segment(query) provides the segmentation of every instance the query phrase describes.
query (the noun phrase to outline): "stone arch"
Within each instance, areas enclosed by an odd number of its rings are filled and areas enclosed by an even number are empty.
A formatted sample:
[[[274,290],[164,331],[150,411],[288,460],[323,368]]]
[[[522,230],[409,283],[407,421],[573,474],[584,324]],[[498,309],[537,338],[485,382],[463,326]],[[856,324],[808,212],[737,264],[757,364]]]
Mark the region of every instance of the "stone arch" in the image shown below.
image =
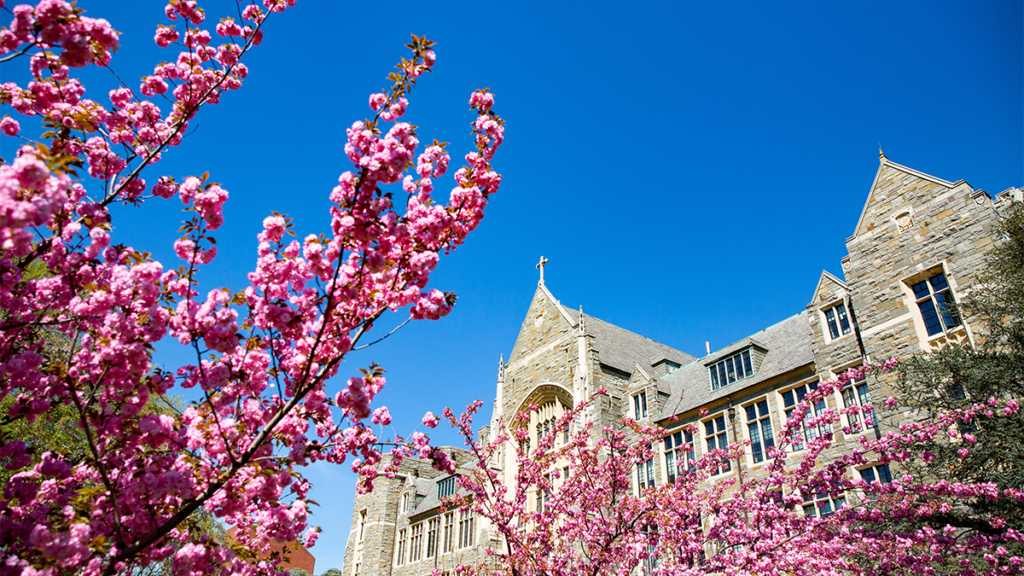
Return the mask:
[[[563,385],[553,382],[546,382],[534,387],[531,391],[518,405],[509,424],[509,430],[517,430],[526,428],[529,432],[530,443],[536,443],[544,435],[555,428],[555,421],[574,406],[571,392]],[[526,412],[530,419],[522,419],[517,416]],[[530,411],[530,405],[536,405],[538,410]]]

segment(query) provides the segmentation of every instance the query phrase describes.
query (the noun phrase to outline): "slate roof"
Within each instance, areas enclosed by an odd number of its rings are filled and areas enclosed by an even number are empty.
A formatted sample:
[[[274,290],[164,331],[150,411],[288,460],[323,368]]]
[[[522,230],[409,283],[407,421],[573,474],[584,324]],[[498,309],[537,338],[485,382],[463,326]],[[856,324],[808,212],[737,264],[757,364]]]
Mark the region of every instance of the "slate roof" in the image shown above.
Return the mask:
[[[694,356],[678,350],[584,313],[584,318],[587,330],[595,339],[595,347],[600,353],[600,362],[629,374],[633,372],[634,364],[639,364],[646,370],[653,374],[653,363],[665,358],[681,365],[697,360]],[[569,317],[573,319],[573,327],[578,324],[579,312],[567,307],[562,306]]]
[[[440,506],[440,499],[438,496],[438,486],[441,481],[452,476],[448,474],[443,474],[431,479],[414,479],[415,486],[418,494],[425,494],[425,496],[413,510],[409,512],[408,516],[412,517],[417,516],[436,509]],[[459,467],[454,475],[455,476],[467,475],[478,467],[474,464]],[[456,493],[469,496],[470,492],[460,487],[456,480]]]
[[[722,398],[813,362],[812,331],[809,312],[804,311],[761,331],[688,364],[666,375],[659,380],[659,389],[667,389],[671,396],[666,406],[665,417],[686,412],[712,401]],[[768,351],[754,377],[742,380],[713,391],[710,387],[707,365],[745,348],[751,344],[758,345]]]

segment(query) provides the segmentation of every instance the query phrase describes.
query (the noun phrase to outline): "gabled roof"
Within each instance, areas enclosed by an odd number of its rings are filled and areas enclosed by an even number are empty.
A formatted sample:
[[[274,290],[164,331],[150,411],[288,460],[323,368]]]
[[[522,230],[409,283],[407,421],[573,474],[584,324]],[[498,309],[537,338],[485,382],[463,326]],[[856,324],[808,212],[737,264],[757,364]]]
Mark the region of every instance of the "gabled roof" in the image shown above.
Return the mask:
[[[686,412],[718,399],[735,394],[740,391],[814,362],[810,313],[804,311],[676,370],[661,378],[659,387],[663,384],[672,393],[662,417],[667,417]],[[754,377],[742,380],[715,390],[711,391],[707,365],[727,356],[749,345],[757,345],[768,351]]]
[[[816,302],[824,284],[828,281],[830,281],[836,284],[848,292],[848,285],[837,277],[825,270],[823,270],[809,304],[810,305]]]
[[[421,494],[425,495],[424,499],[408,514],[411,517],[418,516],[436,509],[440,506],[440,499],[438,495],[438,486],[441,481],[454,476],[460,476],[469,474],[478,467],[474,462],[468,465],[458,467],[455,474],[443,474],[434,478],[428,479],[415,479],[417,494]],[[456,481],[456,493],[459,494],[469,496],[470,492],[462,488]]]
[[[860,233],[869,207],[874,199],[874,194],[884,171],[887,167],[930,182],[949,188],[953,188],[956,184],[918,171],[891,161],[883,155],[881,155],[879,168],[873,181],[865,204],[852,236],[846,240],[848,242],[857,237]]]
[[[594,346],[600,353],[601,363],[628,374],[632,373],[634,365],[638,365],[649,373],[653,373],[653,364],[662,359],[667,359],[680,364],[686,364],[696,359],[691,355],[583,313],[586,330],[595,340]],[[580,312],[573,313],[570,309],[563,306],[563,313],[571,317],[573,327],[578,325]]]

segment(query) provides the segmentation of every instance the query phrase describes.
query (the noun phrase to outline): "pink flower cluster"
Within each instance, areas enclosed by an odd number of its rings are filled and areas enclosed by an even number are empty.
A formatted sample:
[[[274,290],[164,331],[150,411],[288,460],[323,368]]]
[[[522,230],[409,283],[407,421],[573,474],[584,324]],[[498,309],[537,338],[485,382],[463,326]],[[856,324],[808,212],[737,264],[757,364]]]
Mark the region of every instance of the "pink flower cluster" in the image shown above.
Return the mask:
[[[266,218],[258,237],[257,258],[244,290],[199,289],[200,271],[218,255],[212,232],[222,226],[228,192],[205,175],[176,178],[154,174],[149,197],[143,173],[184,140],[189,123],[202,108],[240,86],[248,71],[241,61],[261,40],[267,16],[286,10],[295,0],[270,0],[242,7],[240,23],[227,17],[213,28],[226,42],[216,47],[204,10],[194,0],[170,0],[164,11],[173,24],[156,28],[156,45],[180,49],[134,87],[121,84],[108,92],[109,106],[84,98],[85,87],[69,70],[90,64],[108,65],[118,37],[106,20],[88,18],[64,0],[42,0],[34,6],[14,6],[12,23],[0,32],[0,54],[26,54],[33,80],[23,87],[11,82],[0,85],[0,101],[25,118],[37,118],[51,128],[39,146],[24,146],[0,167],[0,350],[0,399],[10,401],[5,418],[30,422],[68,406],[86,433],[89,457],[73,463],[54,451],[36,455],[24,441],[0,435],[0,458],[13,475],[0,502],[0,572],[51,575],[74,572],[86,576],[126,572],[169,559],[174,573],[271,574],[277,561],[251,564],[182,521],[200,507],[235,528],[234,539],[259,555],[275,540],[316,540],[316,530],[307,531],[309,485],[297,469],[312,462],[350,463],[361,476],[360,490],[370,490],[382,458],[379,441],[368,425],[390,426],[391,413],[372,404],[385,383],[382,370],[374,365],[333,393],[343,361],[384,313],[407,307],[411,318],[439,319],[450,311],[454,298],[428,286],[440,255],[456,248],[481,221],[488,194],[496,193],[500,179],[489,163],[501,138],[501,119],[489,109],[474,129],[475,150],[457,175],[449,204],[432,202],[429,195],[450,161],[438,143],[423,150],[411,124],[396,121],[382,134],[380,125],[405,115],[414,81],[436,62],[430,41],[416,37],[392,90],[370,99],[380,113],[373,121],[352,125],[345,150],[353,165],[330,194],[329,231],[293,240],[293,221],[277,213]],[[190,215],[173,247],[184,265],[166,268],[145,253],[117,242],[108,209],[114,201],[133,205],[177,195]],[[154,346],[168,336],[195,350],[195,360],[168,373],[153,362]],[[455,470],[451,459],[420,433],[396,449],[397,459],[413,455],[432,459],[439,469]],[[175,386],[193,389],[203,398],[179,412],[155,409]],[[405,181],[410,198],[399,212],[385,186]],[[5,115],[0,124],[5,138],[21,134],[19,121]]]
[[[992,399],[987,405],[941,415],[931,422],[915,422],[877,439],[863,436],[859,447],[839,457],[826,457],[824,451],[833,444],[832,434],[822,434],[796,452],[793,442],[815,402],[871,368],[863,367],[822,385],[798,404],[767,460],[756,473],[743,466],[721,475],[722,461],[742,462],[747,448],[741,443],[692,458],[693,445],[678,446],[674,455],[679,463],[674,481],[644,488],[636,486],[637,470],[661,454],[668,430],[642,426],[630,418],[597,431],[588,413],[603,400],[599,393],[557,418],[553,430],[524,451],[527,431],[515,424],[511,431],[501,420],[487,445],[478,444],[470,424],[481,403],[472,404],[458,419],[450,410],[444,414],[476,456],[475,473],[459,477],[464,492],[448,499],[447,506],[481,515],[505,544],[479,563],[459,565],[458,572],[473,575],[540,573],[562,576],[589,574],[608,576],[652,571],[657,575],[750,574],[825,574],[952,573],[997,575],[1020,574],[1024,559],[1007,549],[1024,541],[1024,534],[1000,517],[986,515],[956,526],[947,523],[961,514],[969,517],[972,503],[1003,498],[1024,501],[1024,491],[1014,488],[1000,491],[994,484],[923,480],[906,473],[889,483],[865,482],[853,470],[883,463],[896,466],[930,454],[920,448],[953,425],[986,415],[984,410],[1010,404]],[[492,464],[518,445],[511,483]],[[841,418],[837,411],[828,411],[808,423],[836,426]],[[875,370],[888,370],[896,364],[891,360]],[[699,438],[695,424],[684,429]]]

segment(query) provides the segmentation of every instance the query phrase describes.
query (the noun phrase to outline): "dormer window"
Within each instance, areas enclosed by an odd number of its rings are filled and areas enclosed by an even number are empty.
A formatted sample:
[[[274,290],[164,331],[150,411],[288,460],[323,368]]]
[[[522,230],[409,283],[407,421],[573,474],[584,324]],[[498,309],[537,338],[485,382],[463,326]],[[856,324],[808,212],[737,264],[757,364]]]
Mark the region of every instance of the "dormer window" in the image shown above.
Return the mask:
[[[716,390],[737,381],[753,376],[754,372],[751,357],[750,349],[749,348],[709,366],[709,371],[712,390]]]
[[[443,498],[452,496],[455,492],[456,482],[456,476],[451,476],[442,480],[438,484],[438,498]]]

